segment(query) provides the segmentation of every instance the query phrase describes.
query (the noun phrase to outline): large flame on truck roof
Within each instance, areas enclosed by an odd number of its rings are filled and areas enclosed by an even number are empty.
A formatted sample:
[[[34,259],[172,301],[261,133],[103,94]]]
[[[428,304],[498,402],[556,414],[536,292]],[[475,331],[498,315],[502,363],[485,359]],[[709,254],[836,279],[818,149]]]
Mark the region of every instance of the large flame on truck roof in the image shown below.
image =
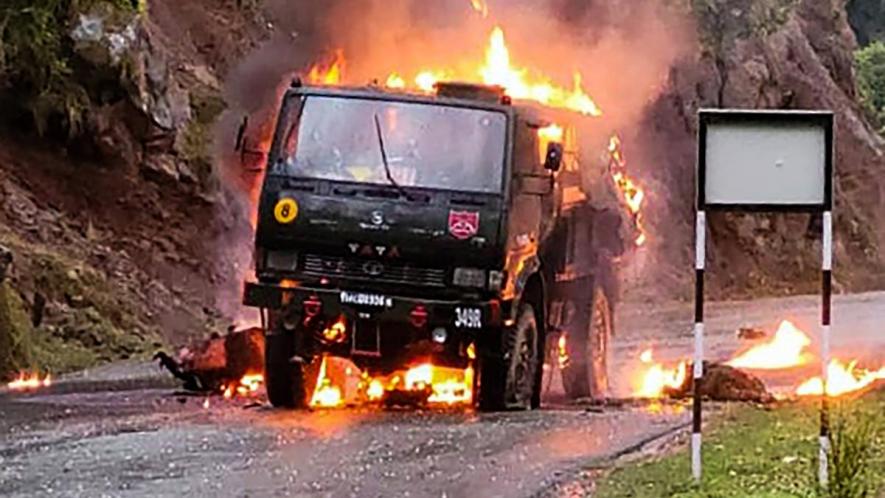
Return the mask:
[[[411,77],[403,77],[404,72],[393,72],[384,80],[387,88],[409,90],[429,93],[434,91],[437,83],[445,81],[458,81],[500,86],[511,98],[535,101],[551,107],[567,109],[591,116],[600,116],[602,112],[595,102],[586,92],[583,86],[581,72],[573,72],[571,87],[560,85],[547,76],[516,66],[512,63],[510,50],[506,42],[504,31],[500,26],[495,26],[491,32],[484,60],[474,63],[460,64],[456,67],[473,67],[473,70],[457,70],[450,68],[429,68],[416,70]],[[346,62],[343,52],[337,50],[334,60],[330,63],[314,65],[308,72],[307,79],[311,84],[330,85],[342,84]],[[480,5],[479,11],[485,3],[478,0],[472,5]]]

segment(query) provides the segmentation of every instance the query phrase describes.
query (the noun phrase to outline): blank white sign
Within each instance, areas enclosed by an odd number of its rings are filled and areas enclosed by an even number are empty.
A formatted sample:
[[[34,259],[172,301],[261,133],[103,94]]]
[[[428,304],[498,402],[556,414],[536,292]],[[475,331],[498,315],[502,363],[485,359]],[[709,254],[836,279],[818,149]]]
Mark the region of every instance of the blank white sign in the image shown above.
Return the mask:
[[[826,148],[826,131],[821,125],[804,123],[766,123],[763,119],[758,121],[730,122],[712,122],[707,125],[705,156],[706,171],[705,188],[706,204],[747,205],[804,205],[821,204],[825,203]]]

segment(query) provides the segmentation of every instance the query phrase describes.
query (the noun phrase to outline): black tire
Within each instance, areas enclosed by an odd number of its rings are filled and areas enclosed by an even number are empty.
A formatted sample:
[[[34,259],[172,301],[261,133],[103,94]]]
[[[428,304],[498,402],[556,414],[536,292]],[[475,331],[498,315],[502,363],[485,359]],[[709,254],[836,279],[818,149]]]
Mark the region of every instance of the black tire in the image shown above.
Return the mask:
[[[592,303],[577,304],[574,318],[566,328],[568,363],[562,370],[563,386],[568,397],[572,399],[588,398],[597,399],[604,399],[608,393],[608,369],[612,328],[612,309],[607,295],[600,286],[595,286]]]
[[[307,404],[304,382],[304,375],[302,365],[291,360],[296,352],[294,333],[281,330],[272,330],[266,334],[265,351],[265,381],[268,398],[272,406],[280,408],[304,408]]]
[[[538,368],[540,368],[539,332],[536,314],[531,303],[521,303],[516,324],[504,330],[501,338],[499,354],[492,358],[484,358],[480,364],[479,406],[482,411],[527,410],[536,406],[538,386]]]

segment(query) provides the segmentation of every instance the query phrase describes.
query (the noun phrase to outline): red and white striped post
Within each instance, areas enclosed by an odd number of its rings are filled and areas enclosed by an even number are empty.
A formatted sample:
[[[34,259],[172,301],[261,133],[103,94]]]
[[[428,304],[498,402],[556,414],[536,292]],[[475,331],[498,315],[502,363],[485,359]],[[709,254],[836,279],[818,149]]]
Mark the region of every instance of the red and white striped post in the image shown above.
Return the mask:
[[[822,219],[823,230],[822,243],[822,314],[821,318],[822,332],[821,338],[822,388],[820,415],[819,460],[819,482],[822,487],[827,487],[829,478],[828,459],[830,446],[828,393],[828,370],[830,358],[831,310],[832,274],[832,243],[833,239],[832,226],[832,211],[824,211]]]
[[[695,276],[695,305],[693,379],[693,411],[691,449],[692,476],[696,481],[700,481],[702,476],[702,400],[700,388],[703,371],[703,362],[704,352],[703,348],[704,332],[704,279],[705,259],[706,215],[704,211],[698,211],[696,219]]]

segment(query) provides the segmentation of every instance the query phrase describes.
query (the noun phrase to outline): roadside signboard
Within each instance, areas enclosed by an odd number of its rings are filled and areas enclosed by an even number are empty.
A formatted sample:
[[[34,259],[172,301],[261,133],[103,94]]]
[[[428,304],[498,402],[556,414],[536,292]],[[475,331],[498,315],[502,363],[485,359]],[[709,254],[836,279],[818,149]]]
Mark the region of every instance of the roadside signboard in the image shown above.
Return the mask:
[[[821,350],[824,391],[821,402],[821,421],[819,463],[819,480],[825,486],[828,479],[827,457],[829,449],[829,428],[826,390],[830,343],[830,316],[832,265],[832,191],[834,151],[834,115],[829,111],[711,110],[699,111],[695,262],[696,284],[695,293],[693,430],[691,448],[693,478],[700,480],[702,472],[701,445],[701,428],[702,403],[699,387],[703,372],[704,307],[704,276],[706,253],[706,211],[787,212],[808,212],[822,215],[822,341]]]

